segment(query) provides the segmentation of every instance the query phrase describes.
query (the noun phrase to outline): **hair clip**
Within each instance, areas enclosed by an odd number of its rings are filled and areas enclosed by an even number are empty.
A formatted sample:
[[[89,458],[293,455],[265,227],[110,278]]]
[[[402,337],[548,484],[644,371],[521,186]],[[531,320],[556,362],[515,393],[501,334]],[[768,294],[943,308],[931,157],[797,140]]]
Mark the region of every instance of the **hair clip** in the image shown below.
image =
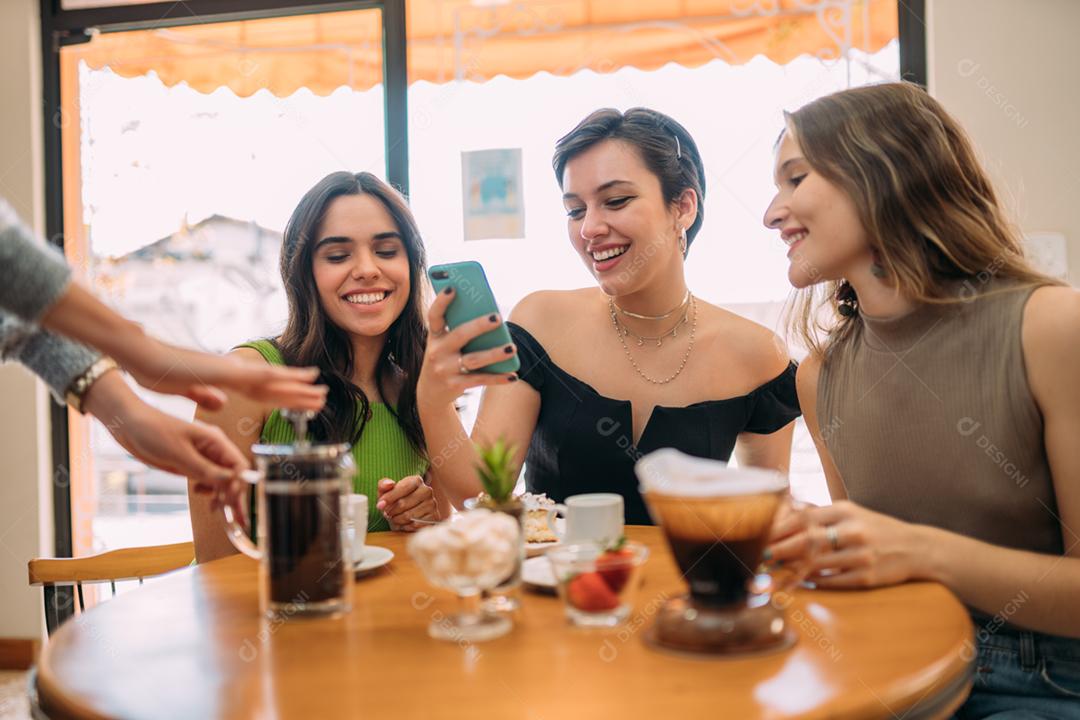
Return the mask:
[[[681,159],[681,144],[677,135],[673,135],[676,142],[676,149],[677,159]]]

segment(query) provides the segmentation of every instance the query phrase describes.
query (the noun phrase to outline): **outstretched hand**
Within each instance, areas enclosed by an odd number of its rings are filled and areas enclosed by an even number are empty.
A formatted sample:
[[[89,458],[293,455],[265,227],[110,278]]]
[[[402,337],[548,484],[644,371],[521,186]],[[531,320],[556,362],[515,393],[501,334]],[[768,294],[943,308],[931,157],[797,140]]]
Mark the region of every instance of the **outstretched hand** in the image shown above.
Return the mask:
[[[137,459],[155,468],[192,478],[197,492],[212,493],[215,499],[220,496],[235,509],[240,518],[240,473],[250,467],[243,454],[226,436],[220,428],[197,422],[187,422],[171,416],[148,405],[136,396],[118,371],[106,373],[91,386],[84,400],[85,409],[101,421],[121,446]]]
[[[225,404],[225,395],[221,390],[229,390],[272,407],[318,411],[325,405],[327,386],[313,384],[320,374],[318,368],[297,368],[245,362],[235,357],[222,357],[177,347],[149,338],[144,348],[125,357],[114,357],[121,366],[128,370],[139,384],[152,391],[185,396],[208,410],[218,410]]]

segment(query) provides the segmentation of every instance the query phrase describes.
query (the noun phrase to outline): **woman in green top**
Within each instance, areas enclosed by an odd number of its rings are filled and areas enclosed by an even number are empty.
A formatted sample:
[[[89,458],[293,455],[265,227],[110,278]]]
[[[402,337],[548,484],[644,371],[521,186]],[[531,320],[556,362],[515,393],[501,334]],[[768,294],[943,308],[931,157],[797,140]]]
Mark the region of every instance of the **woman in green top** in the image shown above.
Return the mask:
[[[248,342],[231,353],[250,362],[318,367],[329,390],[325,407],[309,424],[311,441],[351,443],[357,468],[353,491],[369,496],[369,530],[417,530],[424,521],[447,516],[450,505],[423,480],[429,468],[423,432],[416,412],[415,389],[426,341],[422,294],[425,271],[425,250],[415,222],[402,196],[370,173],[333,172],[304,195],[285,228],[280,267],[290,307],[286,328],[279,337]],[[256,443],[288,443],[294,439],[292,428],[274,408],[231,396],[221,412],[198,411],[197,418],[220,427],[241,449]],[[196,557],[200,563],[235,552],[208,498],[189,492]]]

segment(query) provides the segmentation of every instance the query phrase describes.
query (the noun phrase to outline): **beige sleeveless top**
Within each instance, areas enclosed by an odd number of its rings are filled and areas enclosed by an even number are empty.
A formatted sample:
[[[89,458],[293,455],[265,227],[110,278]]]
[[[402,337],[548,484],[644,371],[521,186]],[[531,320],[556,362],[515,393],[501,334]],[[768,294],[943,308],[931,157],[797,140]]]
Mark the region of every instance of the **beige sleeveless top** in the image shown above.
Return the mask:
[[[853,502],[905,521],[935,526],[1001,546],[1059,555],[1064,551],[1049,467],[1044,447],[1042,418],[1028,386],[1021,344],[1021,328],[1024,306],[1035,288],[994,283],[987,287],[996,291],[953,306],[925,306],[902,318],[884,320],[863,316],[863,326],[842,346],[828,349],[819,380],[817,408],[819,428]]]

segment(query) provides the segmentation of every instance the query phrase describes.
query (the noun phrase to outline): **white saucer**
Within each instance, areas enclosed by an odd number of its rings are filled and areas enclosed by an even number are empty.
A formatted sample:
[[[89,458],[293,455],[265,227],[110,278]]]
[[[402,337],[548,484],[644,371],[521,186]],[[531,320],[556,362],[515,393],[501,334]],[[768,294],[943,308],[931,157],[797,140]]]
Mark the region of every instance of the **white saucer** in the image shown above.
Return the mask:
[[[522,566],[522,582],[530,589],[552,594],[557,591],[557,583],[551,563],[546,557],[540,556],[526,559]]]
[[[366,573],[383,566],[390,562],[394,558],[394,553],[389,549],[377,546],[369,545],[365,545],[364,549],[363,556],[359,561],[354,561],[353,573],[360,574]]]
[[[543,555],[547,551],[560,545],[560,543],[556,541],[552,542],[532,543],[526,543],[525,547],[527,558],[532,558]]]

